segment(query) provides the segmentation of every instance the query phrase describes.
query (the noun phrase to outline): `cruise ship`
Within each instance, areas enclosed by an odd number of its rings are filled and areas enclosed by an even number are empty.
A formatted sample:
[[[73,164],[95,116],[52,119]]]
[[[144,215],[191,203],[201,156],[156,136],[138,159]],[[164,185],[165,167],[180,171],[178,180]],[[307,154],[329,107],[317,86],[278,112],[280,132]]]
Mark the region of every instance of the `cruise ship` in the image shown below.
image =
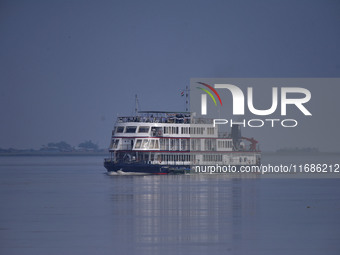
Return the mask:
[[[142,111],[138,111],[134,116],[118,117],[114,128],[112,132],[111,142],[109,147],[110,157],[104,160],[104,166],[110,174],[160,174],[183,173],[193,173],[195,166],[209,166],[214,165],[233,166],[238,168],[243,165],[260,165],[261,153],[258,147],[258,142],[253,138],[242,137],[239,125],[233,125],[230,132],[223,132],[219,131],[219,124],[214,127],[212,119],[202,118],[195,118],[193,113],[189,112]]]

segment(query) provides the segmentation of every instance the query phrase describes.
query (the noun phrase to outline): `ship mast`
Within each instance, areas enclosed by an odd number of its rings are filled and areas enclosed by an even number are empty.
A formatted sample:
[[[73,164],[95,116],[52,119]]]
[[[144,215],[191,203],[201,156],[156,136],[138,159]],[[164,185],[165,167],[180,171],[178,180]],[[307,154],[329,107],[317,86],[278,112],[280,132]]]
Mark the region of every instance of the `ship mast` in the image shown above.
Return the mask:
[[[190,102],[190,90],[187,85],[185,90],[186,104],[186,112],[190,111],[189,110]]]
[[[139,104],[138,98],[136,93],[135,95],[135,115],[139,114],[138,113],[139,107],[138,108]]]

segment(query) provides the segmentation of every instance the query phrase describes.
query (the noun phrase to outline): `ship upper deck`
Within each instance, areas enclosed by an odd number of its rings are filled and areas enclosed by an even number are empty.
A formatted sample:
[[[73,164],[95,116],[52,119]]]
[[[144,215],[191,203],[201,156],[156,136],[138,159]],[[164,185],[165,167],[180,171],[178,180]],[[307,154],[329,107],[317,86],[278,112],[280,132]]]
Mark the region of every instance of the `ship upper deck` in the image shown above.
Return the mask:
[[[119,116],[117,119],[117,123],[126,123],[130,122],[145,123],[159,123],[180,124],[213,124],[213,119],[205,118],[194,118],[193,113],[187,112],[175,112],[153,111],[140,111],[139,110],[138,115],[132,116]]]

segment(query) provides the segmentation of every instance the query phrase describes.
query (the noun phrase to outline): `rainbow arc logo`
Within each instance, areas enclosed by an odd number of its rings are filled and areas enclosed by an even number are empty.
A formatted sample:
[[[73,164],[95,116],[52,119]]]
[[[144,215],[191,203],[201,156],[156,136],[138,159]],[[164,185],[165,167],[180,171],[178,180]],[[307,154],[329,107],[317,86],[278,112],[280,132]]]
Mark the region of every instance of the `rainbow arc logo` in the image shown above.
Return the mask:
[[[216,90],[210,85],[202,82],[196,82],[210,89],[217,97],[222,107],[222,105],[223,105],[220,97]],[[215,106],[217,106],[217,103],[212,93],[208,90],[204,88],[198,87],[196,87],[196,88],[201,90],[205,92],[211,97],[214,102]]]

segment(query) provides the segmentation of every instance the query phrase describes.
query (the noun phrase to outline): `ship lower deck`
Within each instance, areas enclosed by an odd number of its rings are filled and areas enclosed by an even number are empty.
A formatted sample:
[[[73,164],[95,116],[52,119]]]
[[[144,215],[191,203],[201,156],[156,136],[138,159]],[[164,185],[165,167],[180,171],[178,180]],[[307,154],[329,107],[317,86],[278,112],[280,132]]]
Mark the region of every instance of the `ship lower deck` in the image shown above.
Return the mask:
[[[105,160],[104,165],[108,172],[112,174],[119,174],[123,175],[128,173],[129,174],[152,174],[156,175],[177,174],[188,174],[186,173],[197,174],[201,173],[204,174],[220,174],[243,173],[242,168],[248,167],[249,170],[253,166],[259,166],[259,164],[233,165],[230,164],[226,165],[213,164],[209,165],[174,165],[154,164],[150,164],[133,162],[129,163],[125,162],[116,162],[109,160]]]

